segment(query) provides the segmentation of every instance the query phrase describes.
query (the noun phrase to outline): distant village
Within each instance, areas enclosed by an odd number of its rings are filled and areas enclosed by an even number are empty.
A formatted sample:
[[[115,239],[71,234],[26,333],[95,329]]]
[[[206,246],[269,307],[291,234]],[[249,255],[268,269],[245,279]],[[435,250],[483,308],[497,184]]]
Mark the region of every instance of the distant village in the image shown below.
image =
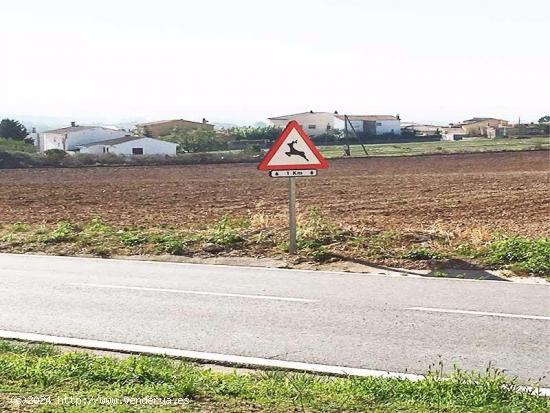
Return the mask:
[[[352,138],[365,143],[372,141],[413,141],[440,140],[455,141],[465,139],[496,138],[540,135],[546,133],[539,125],[531,124],[513,123],[507,120],[489,117],[476,117],[445,126],[440,126],[403,122],[399,115],[349,115],[332,112],[319,112],[311,111],[268,118],[269,126],[282,128],[290,121],[297,121],[311,137],[327,144],[339,140],[326,138],[333,136]],[[151,155],[175,156],[178,149],[178,143],[172,142],[165,138],[175,131],[214,131],[216,127],[205,119],[200,122],[182,119],[174,119],[136,124],[132,130],[127,130],[104,126],[87,126],[72,122],[66,127],[40,132],[32,130],[27,140],[33,142],[39,152],[51,150],[60,150],[72,153],[101,154],[112,154],[128,156]],[[228,142],[229,149],[242,149],[243,145],[250,142]],[[255,142],[268,144],[270,142]]]

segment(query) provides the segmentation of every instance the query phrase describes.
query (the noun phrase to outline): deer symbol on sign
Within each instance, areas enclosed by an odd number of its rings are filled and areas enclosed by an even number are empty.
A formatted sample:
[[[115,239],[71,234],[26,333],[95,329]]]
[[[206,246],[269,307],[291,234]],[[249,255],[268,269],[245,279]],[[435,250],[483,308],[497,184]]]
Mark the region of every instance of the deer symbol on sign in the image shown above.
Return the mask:
[[[296,140],[286,144],[289,146],[289,151],[285,152],[285,154],[289,157],[292,155],[296,155],[301,157],[307,161],[309,162],[305,154],[305,152],[295,149],[294,145],[298,144],[297,143],[297,140]]]

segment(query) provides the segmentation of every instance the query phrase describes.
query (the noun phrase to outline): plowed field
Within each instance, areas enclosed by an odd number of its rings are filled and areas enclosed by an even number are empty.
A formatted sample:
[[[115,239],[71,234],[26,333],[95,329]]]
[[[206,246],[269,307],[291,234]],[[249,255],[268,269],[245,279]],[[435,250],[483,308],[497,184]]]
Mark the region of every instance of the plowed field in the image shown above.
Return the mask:
[[[299,210],[314,206],[333,221],[390,230],[427,228],[434,224],[455,229],[480,228],[537,236],[550,234],[550,160],[548,151],[525,152],[336,160],[330,162],[330,169],[321,172],[319,177],[298,180]],[[109,222],[119,225],[188,227],[203,226],[226,214],[233,216],[250,216],[256,213],[275,214],[285,212],[287,199],[286,180],[269,178],[252,164],[157,167],[106,167],[71,169],[34,169],[0,170],[0,223],[52,223],[67,219],[77,222],[99,215]],[[287,223],[281,220],[281,227]]]

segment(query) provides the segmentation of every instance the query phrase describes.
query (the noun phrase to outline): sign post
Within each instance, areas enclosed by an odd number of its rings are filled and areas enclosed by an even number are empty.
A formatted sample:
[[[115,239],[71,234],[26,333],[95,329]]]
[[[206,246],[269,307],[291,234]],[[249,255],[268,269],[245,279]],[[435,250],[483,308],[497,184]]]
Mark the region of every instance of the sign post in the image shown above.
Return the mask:
[[[296,185],[294,177],[289,177],[289,185],[288,189],[289,195],[289,253],[294,255],[297,251],[297,236],[296,213]]]
[[[269,175],[273,178],[281,178],[288,177],[289,209],[289,254],[296,254],[297,248],[296,195],[296,187],[295,178],[300,177],[310,177],[317,176],[317,169],[328,169],[328,163],[302,128],[296,121],[290,121],[258,166],[258,169],[262,171],[269,171]]]

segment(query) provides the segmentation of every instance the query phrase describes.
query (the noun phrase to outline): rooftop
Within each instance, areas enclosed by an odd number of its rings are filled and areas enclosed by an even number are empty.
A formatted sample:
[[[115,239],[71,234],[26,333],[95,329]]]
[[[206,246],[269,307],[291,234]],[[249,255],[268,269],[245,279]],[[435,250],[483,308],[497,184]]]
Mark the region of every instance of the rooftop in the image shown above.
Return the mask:
[[[350,121],[363,120],[368,121],[391,120],[398,120],[396,116],[390,115],[346,115]],[[287,115],[267,118],[270,120],[287,120],[297,116],[313,114],[327,114],[332,115],[344,121],[345,115],[341,115],[337,113],[329,112],[318,112],[311,111],[307,112],[304,112]]]
[[[204,124],[209,125],[209,123],[205,122],[199,122],[182,119],[174,119],[170,120],[163,120],[150,122],[140,123],[135,125],[139,127],[156,125],[173,122],[181,121],[189,123],[199,124],[202,125]]]
[[[321,112],[307,111],[309,112],[304,112],[286,115],[275,117],[271,117],[267,119],[272,120],[286,120],[293,117],[302,115],[315,114],[334,114],[330,112]]]
[[[100,126],[69,126],[71,127],[67,127],[55,129],[44,132],[45,133],[57,133],[59,134],[73,132],[90,129],[100,128],[101,129],[108,129]]]
[[[107,140],[93,142],[76,146],[80,147],[89,147],[99,145],[109,146],[118,144],[146,138],[145,136],[124,136],[124,137]],[[148,139],[152,139],[154,138],[150,138]]]
[[[369,121],[390,120],[397,120],[399,119],[395,116],[391,115],[334,115],[339,119],[344,120],[346,116],[351,121]]]
[[[466,125],[468,124],[480,122],[494,120],[501,121],[505,121],[505,120],[497,118],[489,117],[476,117],[460,122],[459,125]]]

